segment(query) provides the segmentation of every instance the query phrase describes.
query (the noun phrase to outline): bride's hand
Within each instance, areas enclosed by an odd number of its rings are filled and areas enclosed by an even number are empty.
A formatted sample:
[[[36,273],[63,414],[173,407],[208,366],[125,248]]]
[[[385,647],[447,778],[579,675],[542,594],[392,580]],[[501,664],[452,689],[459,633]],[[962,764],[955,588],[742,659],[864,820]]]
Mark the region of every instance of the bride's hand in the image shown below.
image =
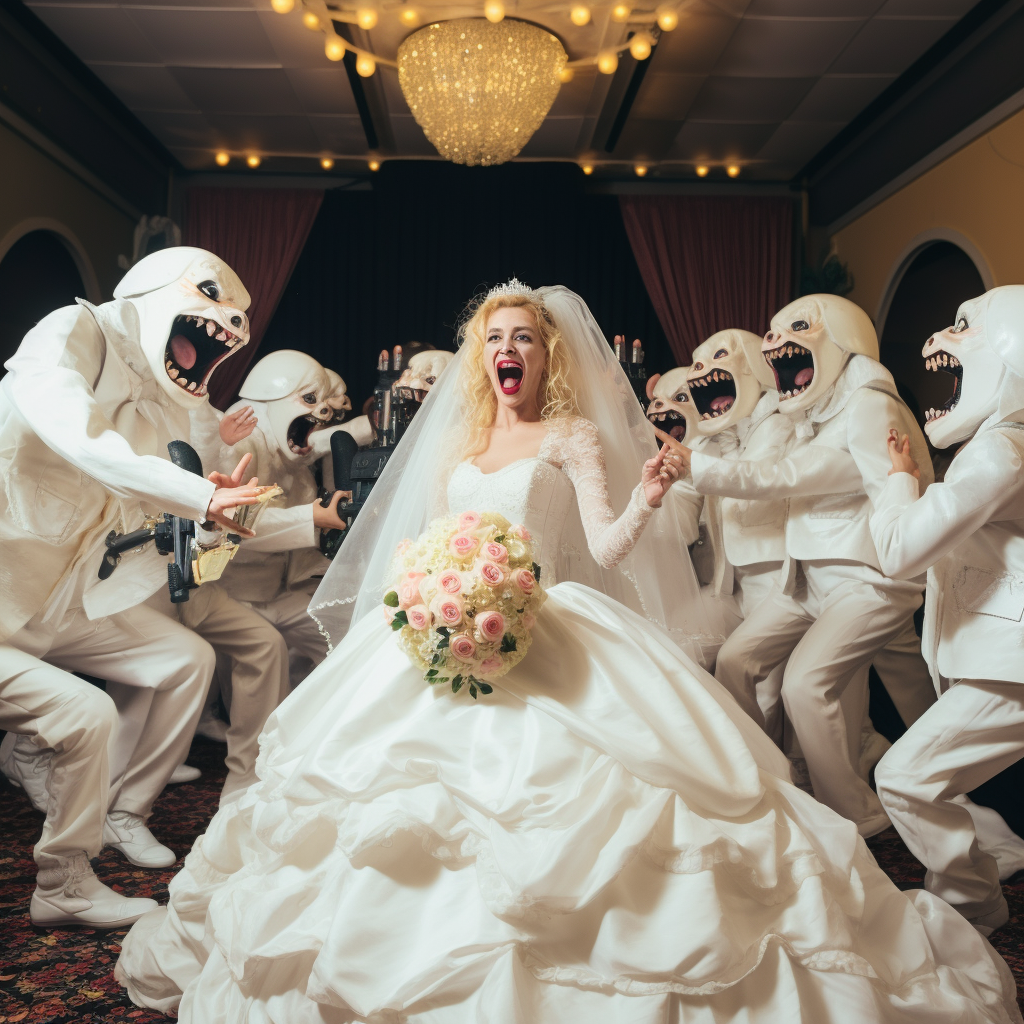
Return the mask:
[[[683,459],[679,454],[673,451],[665,443],[655,457],[645,462],[642,474],[642,482],[649,507],[659,507],[665,494],[671,486],[681,475]]]

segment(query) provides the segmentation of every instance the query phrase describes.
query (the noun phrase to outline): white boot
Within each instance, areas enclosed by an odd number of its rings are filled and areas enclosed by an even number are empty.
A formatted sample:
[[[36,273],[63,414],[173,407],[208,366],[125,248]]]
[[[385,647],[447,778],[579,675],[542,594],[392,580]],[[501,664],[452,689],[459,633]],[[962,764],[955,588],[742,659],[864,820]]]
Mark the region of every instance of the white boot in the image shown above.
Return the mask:
[[[30,917],[32,924],[41,927],[57,927],[75,925],[102,929],[128,927],[144,914],[158,908],[157,901],[146,898],[127,898],[105,886],[96,877],[84,852],[63,863],[61,867],[41,870],[37,877],[37,886],[30,901]]]
[[[47,814],[49,795],[46,784],[51,764],[52,750],[37,748],[29,738],[13,733],[8,733],[0,747],[0,769],[13,785],[23,789],[37,811]]]
[[[201,777],[201,770],[183,763],[176,767],[168,781],[168,784],[178,784],[191,782],[196,780]]]
[[[173,866],[177,858],[173,851],[159,843],[148,828],[140,815],[125,811],[111,811],[107,816],[103,831],[104,846],[119,850],[132,865],[143,868],[161,868]]]

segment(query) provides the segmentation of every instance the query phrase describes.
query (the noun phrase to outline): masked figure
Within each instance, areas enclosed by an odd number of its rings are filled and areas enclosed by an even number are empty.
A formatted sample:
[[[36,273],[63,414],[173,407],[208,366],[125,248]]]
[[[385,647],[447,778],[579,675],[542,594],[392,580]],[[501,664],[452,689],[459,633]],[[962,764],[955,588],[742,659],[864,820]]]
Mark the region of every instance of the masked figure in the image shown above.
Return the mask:
[[[255,500],[255,490],[200,478],[170,463],[166,443],[189,438],[189,410],[202,405],[213,369],[248,342],[248,295],[235,274],[214,255],[196,248],[173,248],[148,256],[129,270],[115,291],[115,300],[95,307],[84,300],[46,316],[22,341],[0,389],[0,726],[28,738],[35,750],[53,750],[43,794],[48,815],[35,854],[39,872],[30,910],[34,923],[50,926],[76,922],[101,927],[123,926],[152,904],[150,900],[127,900],[99,883],[88,864],[104,844],[117,848],[137,867],[168,867],[176,856],[153,837],[146,824],[152,804],[187,751],[213,669],[213,651],[202,639],[143,602],[166,586],[167,564],[151,547],[126,554],[119,569],[103,583],[96,578],[109,531],[138,529],[147,513],[169,512],[185,518],[228,524],[228,509]],[[107,697],[71,674],[78,671],[108,679]],[[113,732],[108,770],[106,737]]]
[[[693,484],[701,492],[726,498],[786,501],[785,556],[779,580],[720,650],[716,674],[757,721],[763,718],[755,699],[756,686],[789,657],[782,688],[784,707],[800,742],[816,797],[857,823],[864,836],[883,830],[889,822],[875,794],[859,774],[861,725],[866,715],[867,692],[864,671],[878,651],[907,631],[922,590],[921,581],[891,581],[882,574],[867,523],[873,501],[883,487],[890,462],[876,435],[876,424],[896,427],[911,436],[915,449],[926,462],[925,442],[886,370],[878,362],[877,336],[869,319],[853,302],[834,296],[812,295],[796,300],[775,316],[761,349],[776,378],[780,416],[791,422],[794,436],[785,458],[774,462],[730,461],[695,451],[692,460]],[[935,700],[923,674],[912,692],[894,694],[900,714],[909,725]],[[839,699],[856,679],[858,689]]]
[[[947,692],[887,753],[876,770],[879,797],[914,855],[928,868],[925,884],[987,933],[1009,919],[995,860],[979,848],[970,814],[959,798],[1024,756],[1024,659],[1021,648],[1024,601],[1024,285],[998,287],[960,307],[955,325],[930,337],[922,352],[929,370],[952,375],[953,394],[941,409],[928,411],[925,430],[935,447],[945,448],[967,442],[956,454],[944,479],[924,492],[910,444],[892,443],[893,470],[878,498],[871,524],[883,572],[910,580],[928,571],[923,649],[937,685]]]

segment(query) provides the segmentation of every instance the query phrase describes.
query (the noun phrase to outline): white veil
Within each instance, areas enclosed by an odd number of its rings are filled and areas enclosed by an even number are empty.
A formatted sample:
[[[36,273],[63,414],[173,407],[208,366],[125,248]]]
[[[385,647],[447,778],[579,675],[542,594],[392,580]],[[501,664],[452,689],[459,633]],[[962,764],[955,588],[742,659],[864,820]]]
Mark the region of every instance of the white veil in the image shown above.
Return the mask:
[[[460,436],[463,426],[459,381],[466,350],[462,349],[427,397],[368,498],[310,604],[309,611],[333,647],[341,640],[351,623],[378,609],[395,548],[404,538],[416,538],[434,517],[447,514],[446,485],[461,449]],[[613,569],[602,569],[590,555],[578,510],[573,511],[562,535],[563,562],[556,568],[557,579],[581,583],[612,597],[669,631],[676,643],[698,662],[706,663],[724,637],[714,607],[706,608],[683,539],[686,534],[670,492],[629,556]],[[597,426],[607,465],[609,498],[616,514],[621,514],[640,480],[643,463],[655,453],[659,444],[621,368],[583,299],[560,285],[529,293],[547,308],[573,358],[575,379],[571,381],[581,414]]]

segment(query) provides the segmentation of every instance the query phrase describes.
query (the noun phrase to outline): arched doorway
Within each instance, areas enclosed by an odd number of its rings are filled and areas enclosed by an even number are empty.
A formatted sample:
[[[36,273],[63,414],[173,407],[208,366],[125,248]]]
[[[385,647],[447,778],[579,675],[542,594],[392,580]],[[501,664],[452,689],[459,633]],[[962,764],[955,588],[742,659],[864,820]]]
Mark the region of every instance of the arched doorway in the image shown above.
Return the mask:
[[[82,277],[65,242],[57,233],[47,230],[33,230],[24,235],[15,242],[0,261],[0,308],[5,311],[0,323],[0,377],[5,372],[2,366],[14,353],[26,333],[41,319],[53,310],[73,303],[76,297],[84,297],[87,293]]]
[[[928,243],[910,259],[893,295],[880,337],[880,359],[893,375],[905,399],[923,425],[923,410],[941,405],[948,397],[948,382],[925,370],[921,349],[931,334],[952,324],[958,307],[964,300],[980,295],[986,290],[981,275],[969,255],[960,247],[950,241],[939,240]]]

